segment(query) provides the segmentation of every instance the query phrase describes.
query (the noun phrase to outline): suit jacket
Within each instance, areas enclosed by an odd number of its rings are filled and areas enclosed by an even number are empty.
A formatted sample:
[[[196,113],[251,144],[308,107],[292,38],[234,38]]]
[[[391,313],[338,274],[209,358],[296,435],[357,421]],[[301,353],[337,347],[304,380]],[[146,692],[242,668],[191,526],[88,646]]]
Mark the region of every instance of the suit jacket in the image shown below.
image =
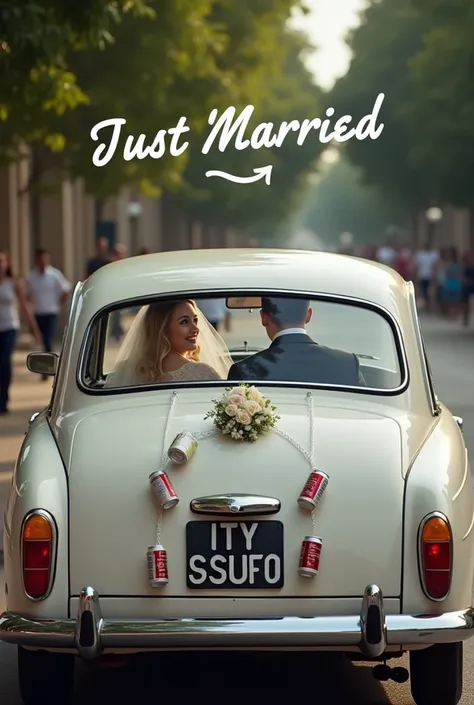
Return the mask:
[[[300,382],[360,386],[367,385],[360,370],[359,361],[356,355],[339,350],[319,345],[306,334],[298,333],[292,333],[277,337],[266,350],[261,351],[233,365],[230,369],[228,375],[228,380],[252,381],[250,380]]]

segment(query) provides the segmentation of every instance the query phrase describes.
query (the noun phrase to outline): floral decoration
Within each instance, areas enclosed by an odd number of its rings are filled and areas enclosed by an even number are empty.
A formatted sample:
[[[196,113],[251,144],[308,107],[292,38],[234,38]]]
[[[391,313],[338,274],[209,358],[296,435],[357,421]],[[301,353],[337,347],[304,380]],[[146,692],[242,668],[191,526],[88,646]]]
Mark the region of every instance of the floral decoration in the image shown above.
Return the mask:
[[[227,388],[224,395],[219,400],[214,400],[214,409],[208,412],[204,419],[213,418],[214,424],[224,435],[229,435],[233,440],[240,441],[255,442],[258,437],[274,427],[280,417],[275,414],[276,407],[272,405],[271,401],[263,396],[256,387],[245,384],[232,388]]]

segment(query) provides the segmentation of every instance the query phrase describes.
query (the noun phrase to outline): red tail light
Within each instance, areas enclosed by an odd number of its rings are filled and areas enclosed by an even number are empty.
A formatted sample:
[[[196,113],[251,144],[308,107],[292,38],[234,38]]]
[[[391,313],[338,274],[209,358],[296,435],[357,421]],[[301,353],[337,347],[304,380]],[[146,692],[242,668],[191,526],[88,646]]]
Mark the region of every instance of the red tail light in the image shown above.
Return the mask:
[[[55,526],[52,518],[44,510],[37,510],[26,517],[22,529],[22,560],[23,582],[25,593],[31,598],[37,600],[44,599],[49,593],[53,569],[54,555]]]
[[[425,593],[431,600],[438,601],[445,599],[449,593],[452,576],[452,566],[453,546],[451,529],[447,518],[439,512],[435,512],[425,517],[420,526],[419,537],[419,554],[421,581]]]

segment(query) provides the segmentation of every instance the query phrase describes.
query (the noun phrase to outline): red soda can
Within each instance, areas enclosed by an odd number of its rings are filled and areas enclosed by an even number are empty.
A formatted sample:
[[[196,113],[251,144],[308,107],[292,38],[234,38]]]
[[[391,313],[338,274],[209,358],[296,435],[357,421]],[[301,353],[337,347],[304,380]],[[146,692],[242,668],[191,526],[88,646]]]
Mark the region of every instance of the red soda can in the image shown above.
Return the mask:
[[[320,537],[310,536],[306,536],[302,543],[298,571],[299,575],[303,577],[313,577],[318,574],[321,550],[322,546],[322,540]]]
[[[298,498],[297,502],[300,507],[311,510],[314,510],[318,504],[329,482],[329,476],[323,472],[318,470],[311,472]]]
[[[180,501],[174,489],[167,473],[161,470],[159,470],[152,473],[149,477],[150,482],[155,495],[157,498],[162,508],[166,510],[175,506]]]
[[[149,547],[147,553],[148,573],[149,583],[151,587],[160,587],[168,584],[167,552],[162,545],[154,545]]]

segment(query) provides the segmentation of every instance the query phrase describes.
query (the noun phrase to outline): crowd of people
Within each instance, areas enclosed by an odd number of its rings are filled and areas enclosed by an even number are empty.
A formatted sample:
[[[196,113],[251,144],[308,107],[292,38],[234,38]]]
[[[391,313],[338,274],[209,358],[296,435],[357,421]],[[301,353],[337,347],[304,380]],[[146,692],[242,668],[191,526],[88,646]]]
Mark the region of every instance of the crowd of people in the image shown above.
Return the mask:
[[[469,326],[471,311],[471,299],[474,294],[474,251],[469,251],[461,255],[453,245],[439,248],[427,243],[414,250],[402,244],[397,244],[389,241],[379,246],[365,246],[349,253],[392,267],[405,279],[414,283],[417,294],[417,301],[420,307],[428,312],[435,312],[444,317],[461,320],[464,326]]]

